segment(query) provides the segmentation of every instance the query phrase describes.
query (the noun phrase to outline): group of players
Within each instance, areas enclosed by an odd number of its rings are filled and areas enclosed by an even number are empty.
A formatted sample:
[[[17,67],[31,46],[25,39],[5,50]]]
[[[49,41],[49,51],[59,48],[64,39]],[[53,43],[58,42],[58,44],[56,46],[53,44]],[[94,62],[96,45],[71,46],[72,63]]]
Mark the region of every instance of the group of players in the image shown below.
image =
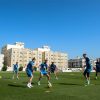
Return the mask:
[[[43,76],[45,75],[47,78],[48,82],[48,86],[52,87],[52,85],[50,81],[50,74],[53,73],[54,73],[56,79],[58,79],[57,74],[58,70],[55,64],[54,63],[53,61],[52,63],[49,67],[48,64],[48,60],[46,59],[43,63],[39,65],[40,73],[39,80],[38,78],[38,83],[36,84],[40,85],[40,82]],[[29,78],[27,85],[28,88],[32,88],[33,87],[32,84],[33,75],[34,71],[34,67],[36,67],[36,62],[35,64],[36,59],[34,58],[33,57],[32,61],[31,61],[27,64],[26,73]],[[14,80],[14,76],[16,73],[17,79],[19,79],[18,74],[18,62],[16,62],[16,63],[13,68],[15,69],[13,69],[14,75],[13,73],[13,78]]]
[[[52,85],[50,81],[50,74],[53,73],[55,74],[56,79],[58,79],[57,74],[57,68],[55,64],[54,63],[53,61],[52,63],[49,67],[48,64],[48,60],[46,59],[39,67],[40,71],[40,75],[38,81],[38,85],[40,85],[40,82],[43,76],[45,75],[47,77],[48,83],[49,86],[53,86]],[[84,70],[83,74],[85,78],[86,82],[85,81],[85,86],[89,85],[90,83],[90,74],[92,70],[92,66],[90,60],[87,56],[87,54],[83,54],[83,58],[85,59],[85,63],[86,63],[84,67],[83,65]],[[32,86],[33,72],[34,72],[33,67],[34,69],[36,59],[34,58],[33,57],[32,61],[29,62],[27,66],[26,71],[27,75],[29,78],[27,85],[28,88],[32,88],[34,86]],[[97,59],[96,65],[96,69],[95,67],[96,73],[96,78],[97,80],[97,75],[99,71],[100,73],[100,63]],[[16,62],[16,64],[14,66],[14,73],[16,73],[18,79],[19,79],[18,74],[18,62]],[[14,79],[14,76],[13,77]]]

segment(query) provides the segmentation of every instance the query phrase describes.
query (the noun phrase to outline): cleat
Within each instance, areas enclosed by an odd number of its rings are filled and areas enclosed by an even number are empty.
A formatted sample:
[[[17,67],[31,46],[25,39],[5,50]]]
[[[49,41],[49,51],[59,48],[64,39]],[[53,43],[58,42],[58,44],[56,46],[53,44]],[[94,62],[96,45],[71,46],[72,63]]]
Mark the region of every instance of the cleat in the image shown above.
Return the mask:
[[[30,84],[28,82],[27,87],[30,88],[31,88]]]
[[[38,82],[38,86],[40,86],[40,82]]]

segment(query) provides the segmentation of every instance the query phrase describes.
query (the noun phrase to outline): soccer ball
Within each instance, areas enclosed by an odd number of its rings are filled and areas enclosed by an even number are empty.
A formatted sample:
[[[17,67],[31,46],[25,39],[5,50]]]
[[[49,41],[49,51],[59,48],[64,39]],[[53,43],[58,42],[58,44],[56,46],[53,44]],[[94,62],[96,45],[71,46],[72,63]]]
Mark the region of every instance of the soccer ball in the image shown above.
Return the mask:
[[[52,86],[52,84],[48,84],[48,88],[51,88]]]

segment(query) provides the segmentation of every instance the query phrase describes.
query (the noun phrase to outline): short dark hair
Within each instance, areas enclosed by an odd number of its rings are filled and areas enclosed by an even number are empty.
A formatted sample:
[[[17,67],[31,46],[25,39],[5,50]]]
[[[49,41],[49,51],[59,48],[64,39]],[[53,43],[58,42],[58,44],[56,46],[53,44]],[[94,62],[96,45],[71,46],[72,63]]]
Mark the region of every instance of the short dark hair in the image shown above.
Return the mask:
[[[86,56],[88,54],[84,53],[83,56]]]
[[[36,60],[35,56],[33,59],[32,57],[32,61],[35,60]]]
[[[45,61],[48,61],[48,59],[45,59]]]

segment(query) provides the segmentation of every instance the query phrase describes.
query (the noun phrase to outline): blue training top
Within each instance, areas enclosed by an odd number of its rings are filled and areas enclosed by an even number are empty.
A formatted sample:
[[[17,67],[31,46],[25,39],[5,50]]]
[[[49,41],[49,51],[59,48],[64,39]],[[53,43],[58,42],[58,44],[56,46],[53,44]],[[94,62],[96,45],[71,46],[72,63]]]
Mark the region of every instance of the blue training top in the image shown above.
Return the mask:
[[[14,64],[14,70],[18,70],[18,64]]]
[[[30,61],[27,66],[27,69],[33,71],[33,67],[35,63],[34,61]]]
[[[45,63],[42,63],[40,66],[40,71],[46,71],[48,67],[49,66]]]
[[[51,64],[50,66],[50,70],[55,70],[56,69],[56,65],[55,64]]]
[[[92,65],[91,67],[90,59],[87,57],[85,58],[86,62],[86,69],[91,69]]]
[[[100,62],[96,62],[96,71],[100,71]]]

